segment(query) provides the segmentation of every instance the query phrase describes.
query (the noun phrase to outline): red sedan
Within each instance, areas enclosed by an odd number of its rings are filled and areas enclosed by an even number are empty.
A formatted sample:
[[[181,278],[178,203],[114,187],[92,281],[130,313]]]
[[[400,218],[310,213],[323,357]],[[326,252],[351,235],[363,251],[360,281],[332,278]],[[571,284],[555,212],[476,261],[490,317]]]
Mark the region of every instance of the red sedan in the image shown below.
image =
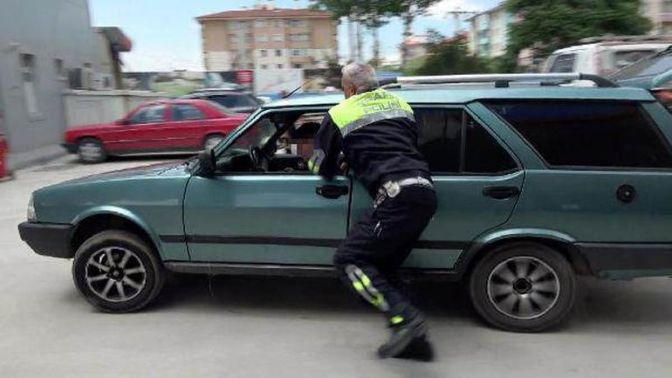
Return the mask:
[[[247,114],[230,114],[217,104],[204,100],[179,99],[158,101],[143,104],[129,113],[126,117],[109,124],[87,125],[66,130],[64,147],[71,153],[77,153],[81,161],[87,163],[96,163],[104,161],[109,155],[129,155],[163,153],[196,152],[213,147],[245,120]]]

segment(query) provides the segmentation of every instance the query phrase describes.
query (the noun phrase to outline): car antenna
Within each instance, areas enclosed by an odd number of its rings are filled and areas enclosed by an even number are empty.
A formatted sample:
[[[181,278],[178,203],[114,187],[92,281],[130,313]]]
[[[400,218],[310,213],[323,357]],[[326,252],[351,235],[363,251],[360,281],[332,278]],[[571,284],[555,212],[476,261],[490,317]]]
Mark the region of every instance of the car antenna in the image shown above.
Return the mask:
[[[284,99],[288,98],[298,91],[299,90],[303,88],[306,84],[307,84],[314,80],[313,79],[309,79],[301,84],[301,85],[292,91],[282,97],[282,99]]]

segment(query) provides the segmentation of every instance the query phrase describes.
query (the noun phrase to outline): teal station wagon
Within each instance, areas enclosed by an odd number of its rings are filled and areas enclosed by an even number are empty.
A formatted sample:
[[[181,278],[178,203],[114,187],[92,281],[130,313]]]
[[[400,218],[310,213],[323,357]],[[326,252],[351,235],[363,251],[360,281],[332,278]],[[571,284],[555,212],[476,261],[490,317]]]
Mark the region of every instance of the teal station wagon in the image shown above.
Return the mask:
[[[396,91],[412,105],[421,131],[419,143],[432,168],[440,209],[407,261],[408,273],[466,281],[475,310],[491,325],[512,331],[539,331],[560,323],[571,311],[575,297],[575,276],[584,274],[610,279],[672,275],[672,115],[647,90],[617,87],[601,78],[569,74],[399,78]],[[22,237],[38,254],[73,259],[74,283],[88,301],[102,310],[125,313],[148,305],[160,291],[166,271],[213,274],[276,274],[309,275],[330,274],[333,251],[372,200],[364,187],[346,175],[329,182],[308,173],[306,162],[312,153],[312,139],[325,112],[343,98],[335,95],[283,100],[265,105],[212,151],[181,164],[149,166],[83,178],[40,189],[32,195],[27,222],[18,226]],[[591,88],[558,85],[573,79],[593,79],[599,86]]]

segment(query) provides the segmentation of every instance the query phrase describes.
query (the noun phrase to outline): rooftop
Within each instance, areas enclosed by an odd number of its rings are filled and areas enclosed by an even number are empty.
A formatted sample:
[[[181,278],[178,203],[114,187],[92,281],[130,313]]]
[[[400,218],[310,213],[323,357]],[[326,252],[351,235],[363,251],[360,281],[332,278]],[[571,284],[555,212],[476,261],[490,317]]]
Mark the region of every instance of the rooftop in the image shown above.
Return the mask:
[[[243,19],[272,18],[331,18],[332,14],[329,12],[310,9],[296,9],[276,8],[267,6],[251,9],[243,9],[226,11],[200,16],[196,19],[200,21]]]

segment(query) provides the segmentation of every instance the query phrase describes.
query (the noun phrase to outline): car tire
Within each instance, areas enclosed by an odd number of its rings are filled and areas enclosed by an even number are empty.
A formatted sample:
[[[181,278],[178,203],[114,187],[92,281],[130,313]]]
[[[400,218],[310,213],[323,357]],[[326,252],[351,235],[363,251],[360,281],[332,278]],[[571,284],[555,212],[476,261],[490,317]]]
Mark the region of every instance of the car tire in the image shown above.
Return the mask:
[[[84,138],[80,140],[77,146],[77,152],[79,159],[82,163],[89,164],[94,164],[104,162],[107,158],[107,154],[104,147],[102,143],[99,139],[93,138]]]
[[[576,284],[575,273],[566,258],[557,251],[542,244],[526,242],[505,245],[492,250],[476,264],[469,278],[469,292],[472,303],[476,311],[484,321],[493,326],[507,331],[518,332],[539,332],[557,326],[567,319],[574,306],[576,294]]]
[[[165,271],[154,251],[147,243],[137,236],[129,232],[116,230],[102,232],[91,237],[80,246],[75,254],[72,269],[73,279],[76,286],[90,304],[105,312],[124,313],[140,310],[154,300],[161,290],[165,279]]]
[[[214,135],[210,135],[204,140],[203,149],[205,151],[209,151],[218,145],[225,137],[225,135],[221,134],[212,134]]]

